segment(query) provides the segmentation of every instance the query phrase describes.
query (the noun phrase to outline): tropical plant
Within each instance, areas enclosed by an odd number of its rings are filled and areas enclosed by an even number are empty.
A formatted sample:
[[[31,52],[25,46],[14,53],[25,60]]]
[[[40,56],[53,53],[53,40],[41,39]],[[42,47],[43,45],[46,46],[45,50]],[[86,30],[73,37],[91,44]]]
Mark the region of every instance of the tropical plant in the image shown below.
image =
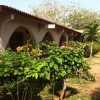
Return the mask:
[[[90,41],[91,42],[90,51],[90,58],[92,55],[93,50],[92,52],[93,49],[93,41],[97,41],[98,37],[97,39],[99,31],[99,24],[95,21],[86,26],[85,30],[84,31],[85,35],[84,36],[85,41]]]

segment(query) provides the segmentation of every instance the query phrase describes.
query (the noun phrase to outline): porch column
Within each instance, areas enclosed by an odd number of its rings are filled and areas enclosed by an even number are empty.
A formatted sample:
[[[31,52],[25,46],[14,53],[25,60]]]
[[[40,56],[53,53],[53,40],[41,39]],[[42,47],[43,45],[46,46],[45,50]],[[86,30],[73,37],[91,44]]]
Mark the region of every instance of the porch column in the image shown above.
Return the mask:
[[[0,51],[3,51],[4,49],[3,45],[2,44],[2,40],[0,36]]]

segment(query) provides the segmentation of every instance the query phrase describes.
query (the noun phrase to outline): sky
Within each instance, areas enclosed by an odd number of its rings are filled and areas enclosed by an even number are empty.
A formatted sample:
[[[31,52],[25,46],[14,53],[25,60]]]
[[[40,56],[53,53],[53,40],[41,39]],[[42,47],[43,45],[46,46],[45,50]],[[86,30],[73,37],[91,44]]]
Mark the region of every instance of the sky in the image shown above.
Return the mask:
[[[0,5],[7,5],[18,9],[29,13],[32,9],[33,8],[40,7],[38,6],[44,2],[46,1],[44,0],[0,0]],[[98,10],[100,11],[100,0],[56,0],[57,2],[66,6],[68,5],[72,5],[73,7],[73,5],[77,7],[84,8],[91,10],[99,11]]]

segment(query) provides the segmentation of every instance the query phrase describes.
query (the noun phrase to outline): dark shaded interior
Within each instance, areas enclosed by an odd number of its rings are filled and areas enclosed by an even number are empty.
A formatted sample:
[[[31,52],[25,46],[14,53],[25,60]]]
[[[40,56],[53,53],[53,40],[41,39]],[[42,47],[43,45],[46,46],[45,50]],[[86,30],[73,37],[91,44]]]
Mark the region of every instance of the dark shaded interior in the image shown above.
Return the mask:
[[[24,45],[29,42],[29,43],[33,41],[32,40],[31,36],[28,31],[24,28],[19,28],[17,29],[16,29],[14,33],[12,35],[9,41],[8,46],[10,48],[13,50],[16,50],[17,47],[20,46]]]
[[[59,46],[63,46],[66,41],[66,36],[63,34],[60,39],[60,41]]]
[[[50,32],[47,32],[42,41],[42,42],[46,42],[53,41],[53,37],[51,36]]]

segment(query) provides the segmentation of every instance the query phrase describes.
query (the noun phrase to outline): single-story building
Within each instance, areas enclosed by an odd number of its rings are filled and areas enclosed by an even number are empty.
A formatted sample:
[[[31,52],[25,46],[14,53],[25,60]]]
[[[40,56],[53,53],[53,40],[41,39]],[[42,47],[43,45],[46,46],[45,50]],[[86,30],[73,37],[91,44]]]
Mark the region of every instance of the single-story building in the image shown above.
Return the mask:
[[[60,44],[63,42],[74,39],[78,36],[80,35],[80,33],[74,30],[70,29],[66,27],[49,21],[42,18],[37,17],[27,13],[21,11],[14,8],[3,5],[0,5],[0,49],[3,50],[8,47],[12,47],[10,48],[14,49],[18,46],[23,45],[26,40],[37,43],[48,40],[49,41],[54,41]]]

